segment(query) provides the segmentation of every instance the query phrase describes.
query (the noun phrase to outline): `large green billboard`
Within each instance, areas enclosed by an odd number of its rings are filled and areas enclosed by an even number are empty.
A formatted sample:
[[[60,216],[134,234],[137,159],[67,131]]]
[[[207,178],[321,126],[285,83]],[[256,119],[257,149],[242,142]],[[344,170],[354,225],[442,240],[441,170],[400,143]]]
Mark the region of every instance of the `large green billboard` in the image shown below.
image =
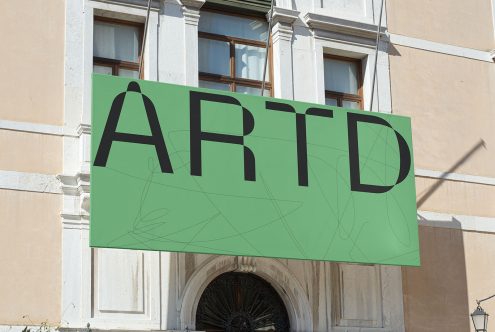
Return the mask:
[[[93,75],[91,196],[90,245],[94,247],[121,248],[337,261],[407,265],[419,265],[419,256],[410,118],[286,100],[101,75]]]

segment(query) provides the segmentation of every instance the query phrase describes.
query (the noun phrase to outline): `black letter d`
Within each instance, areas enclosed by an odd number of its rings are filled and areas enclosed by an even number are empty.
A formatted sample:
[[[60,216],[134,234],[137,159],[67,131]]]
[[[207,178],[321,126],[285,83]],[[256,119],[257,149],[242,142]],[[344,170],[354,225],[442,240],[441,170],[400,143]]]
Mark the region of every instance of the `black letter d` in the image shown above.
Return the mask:
[[[392,189],[397,184],[401,183],[406,178],[409,173],[411,165],[411,158],[409,148],[404,138],[386,121],[382,118],[362,113],[347,113],[348,125],[348,136],[349,154],[350,172],[351,190],[356,191],[374,193],[384,193]],[[396,183],[390,186],[385,186],[366,184],[361,183],[359,161],[359,150],[357,124],[359,122],[363,122],[381,125],[391,128],[395,132],[399,147],[400,157],[400,168],[398,177]]]

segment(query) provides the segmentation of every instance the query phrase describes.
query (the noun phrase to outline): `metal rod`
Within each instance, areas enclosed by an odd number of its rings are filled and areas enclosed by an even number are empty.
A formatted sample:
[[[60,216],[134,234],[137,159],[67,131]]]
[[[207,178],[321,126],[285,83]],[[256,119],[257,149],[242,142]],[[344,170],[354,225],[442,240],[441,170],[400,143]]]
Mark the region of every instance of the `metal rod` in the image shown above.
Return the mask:
[[[149,19],[151,3],[151,0],[148,0],[147,10],[147,14],[145,24],[145,28],[142,43],[141,48],[141,52],[139,66],[138,77],[141,78],[143,63],[144,54],[144,50],[146,43],[147,34]]]
[[[495,293],[494,295],[492,295],[488,297],[481,300],[476,300],[477,304],[479,305],[480,303],[490,299],[494,297],[495,297]]]
[[[269,17],[268,33],[266,43],[266,51],[264,64],[263,73],[262,83],[261,92],[261,96],[265,95],[264,94],[265,84],[266,73],[268,58],[270,43],[270,38],[272,25],[273,9],[275,1],[276,0],[272,0],[271,3],[271,7]]]
[[[382,0],[381,5],[379,17],[379,21],[377,27],[376,47],[375,52],[375,58],[373,74],[371,89],[370,107],[370,111],[374,110],[373,109],[374,93],[377,70],[378,51],[380,39],[381,31],[381,26],[383,10],[385,0]]]

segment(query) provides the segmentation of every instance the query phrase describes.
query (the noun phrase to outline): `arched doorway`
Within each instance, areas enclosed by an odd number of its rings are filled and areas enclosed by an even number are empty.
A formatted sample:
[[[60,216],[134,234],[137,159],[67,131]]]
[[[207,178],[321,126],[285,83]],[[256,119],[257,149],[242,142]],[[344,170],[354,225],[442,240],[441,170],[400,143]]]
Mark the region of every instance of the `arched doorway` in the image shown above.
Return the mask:
[[[199,301],[196,313],[196,330],[238,332],[265,331],[290,331],[289,319],[287,311],[281,298],[268,282],[253,274],[248,273],[230,272],[219,276],[206,287]]]

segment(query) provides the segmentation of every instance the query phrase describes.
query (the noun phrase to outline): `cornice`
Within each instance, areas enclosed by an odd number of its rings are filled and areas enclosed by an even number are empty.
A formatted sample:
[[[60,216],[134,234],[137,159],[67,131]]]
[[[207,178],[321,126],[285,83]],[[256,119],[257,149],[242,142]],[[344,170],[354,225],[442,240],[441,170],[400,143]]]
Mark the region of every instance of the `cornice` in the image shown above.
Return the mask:
[[[181,0],[181,2],[183,5],[192,9],[192,8],[199,9],[204,5],[206,1],[204,0]]]
[[[319,30],[339,33],[368,39],[375,39],[377,35],[377,25],[365,23],[339,18],[321,15],[313,13],[307,13],[304,17],[304,21],[311,28],[315,30]],[[385,27],[380,27],[380,34],[385,35],[386,29]]]
[[[273,26],[277,23],[282,23],[292,25],[297,19],[300,13],[299,11],[284,8],[278,7],[274,7],[273,9],[272,22]],[[267,13],[267,18],[269,18],[271,14],[271,12]]]

